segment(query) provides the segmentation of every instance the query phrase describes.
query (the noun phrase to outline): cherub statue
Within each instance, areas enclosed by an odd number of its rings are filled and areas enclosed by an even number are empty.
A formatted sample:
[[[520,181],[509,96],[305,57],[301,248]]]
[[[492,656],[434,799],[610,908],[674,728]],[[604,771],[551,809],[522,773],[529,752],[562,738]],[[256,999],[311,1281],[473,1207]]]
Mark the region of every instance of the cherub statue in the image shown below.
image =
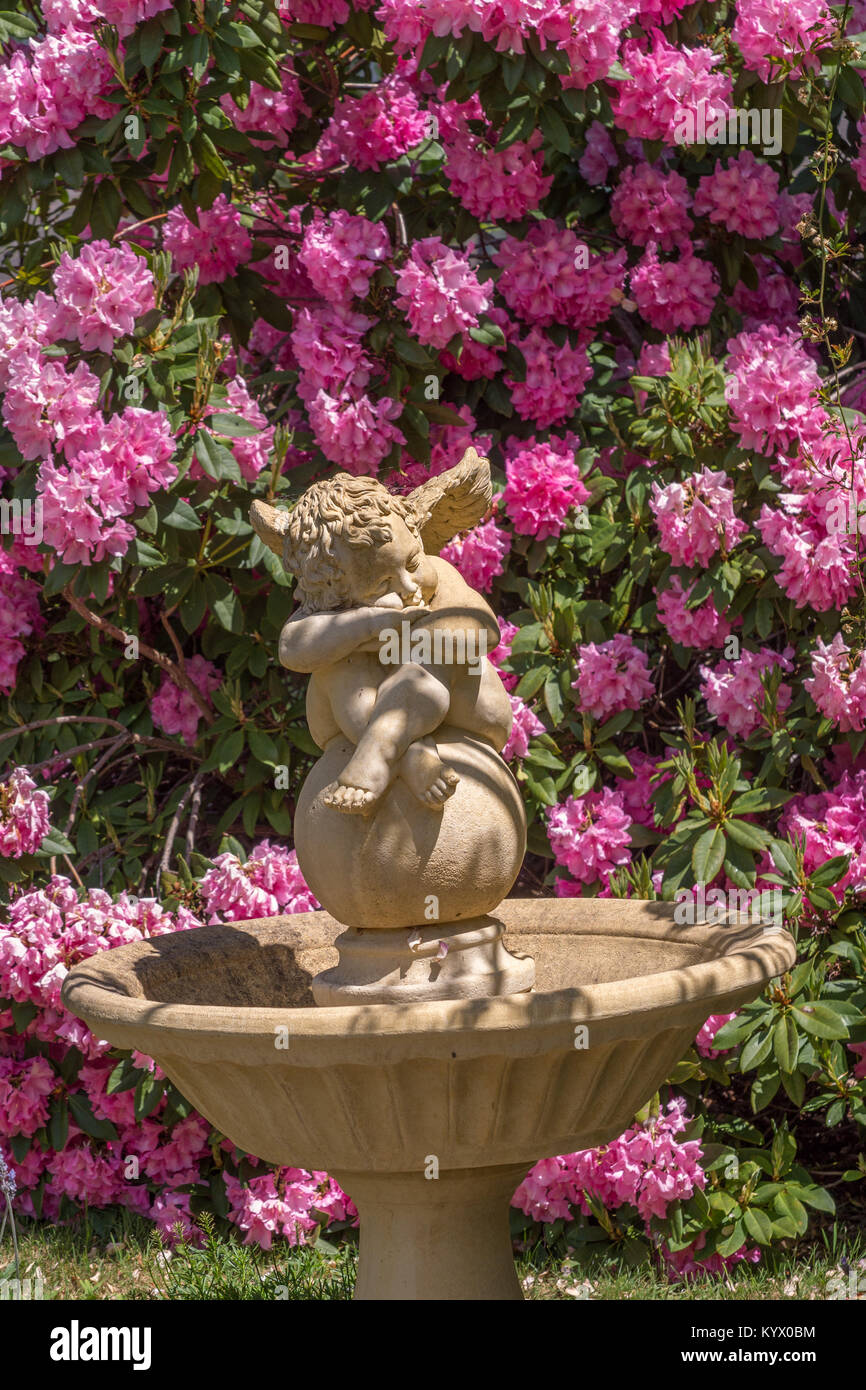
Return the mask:
[[[490,463],[470,448],[458,465],[400,498],[372,479],[342,473],[311,486],[289,512],[254,501],[250,518],[257,533],[296,577],[299,605],[281,630],[279,660],[290,670],[312,673],[306,702],[310,733],[321,748],[342,734],[356,749],[322,800],[341,812],[371,814],[396,777],[402,779],[422,804],[435,811],[453,794],[459,778],[440,758],[434,735],[443,726],[483,739],[499,753],[506,741],[513,721],[509,699],[486,653],[500,641],[499,625],[490,607],[437,552],[457,533],[477,523],[491,504]]]

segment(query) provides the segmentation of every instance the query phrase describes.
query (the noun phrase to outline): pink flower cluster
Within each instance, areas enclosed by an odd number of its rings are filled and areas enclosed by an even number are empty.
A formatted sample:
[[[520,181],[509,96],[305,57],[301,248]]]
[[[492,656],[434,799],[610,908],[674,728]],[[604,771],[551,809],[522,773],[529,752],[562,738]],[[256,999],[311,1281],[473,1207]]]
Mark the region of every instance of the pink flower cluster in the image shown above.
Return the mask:
[[[736,661],[720,661],[714,668],[700,666],[702,681],[700,692],[711,714],[736,737],[747,738],[763,724],[760,710],[766,697],[761,678],[763,673],[777,666],[784,672],[789,673],[793,670],[792,660],[793,650],[787,647],[781,655],[767,648],[755,652],[743,650]],[[774,707],[781,712],[789,707],[792,697],[791,687],[783,682],[779,687]]]
[[[547,810],[547,833],[555,861],[567,869],[577,883],[592,883],[600,879],[605,883],[613,869],[630,861],[631,820],[624,808],[621,795],[607,786],[600,791],[591,791],[580,797],[571,797]]]
[[[200,891],[206,905],[209,922],[244,920],[286,912],[302,912],[316,910],[319,906],[304,880],[298,865],[296,852],[271,845],[267,839],[257,845],[244,864],[230,852],[219,855],[201,880]]]
[[[779,229],[778,192],[778,176],[768,164],[759,162],[751,150],[743,150],[724,167],[718,159],[713,173],[700,179],[694,201],[695,217],[707,216],[711,223],[722,224],[731,234],[739,234],[748,239],[761,239],[773,236]]]
[[[661,548],[668,553],[675,566],[705,566],[720,547],[729,553],[749,528],[735,516],[733,505],[733,487],[724,472],[705,469],[681,482],[671,483],[664,487],[654,482],[650,506],[658,523]]]
[[[660,261],[655,242],[650,242],[644,255],[631,272],[630,283],[631,294],[641,315],[656,330],[668,334],[704,325],[709,321],[718,291],[718,275],[712,264],[693,254],[690,247],[686,247],[675,261]]]
[[[629,635],[618,632],[613,638],[605,642],[584,644],[578,648],[577,665],[577,677],[571,687],[578,692],[578,709],[601,722],[623,709],[637,709],[655,693],[649,674],[646,654],[637,647]]]
[[[627,1204],[635,1209],[648,1226],[652,1217],[663,1218],[672,1202],[686,1200],[705,1185],[706,1178],[699,1162],[702,1152],[699,1141],[677,1139],[687,1125],[684,1098],[676,1098],[650,1120],[634,1124],[609,1146],[542,1161],[532,1168],[515,1195],[514,1204],[536,1220],[574,1219],[575,1209],[588,1214],[587,1194],[599,1199],[611,1211]]]
[[[687,117],[697,122],[701,112],[708,123],[713,114],[726,116],[730,108],[731,80],[729,75],[715,71],[722,58],[707,47],[685,48],[670,44],[660,30],[655,30],[651,49],[643,38],[627,39],[622,48],[622,65],[630,77],[617,82],[617,94],[612,103],[614,121],[631,136],[650,141],[662,140],[669,144],[678,143]]]
[[[496,287],[510,309],[528,323],[539,326],[561,324],[579,330],[589,329],[608,318],[612,308],[623,298],[626,253],[623,249],[604,257],[590,251],[571,229],[559,227],[551,220],[535,221],[523,239],[505,237],[500,244],[494,258],[501,271]]]
[[[23,147],[28,161],[38,161],[60,149],[71,149],[75,143],[72,132],[89,114],[107,118],[116,110],[103,99],[112,84],[112,75],[105,51],[98,43],[94,34],[71,27],[60,33],[53,33],[40,40],[31,39],[23,46],[15,48],[7,62],[0,65],[0,143]]]
[[[0,786],[0,857],[15,858],[35,853],[50,828],[49,796],[46,791],[36,789],[36,785],[25,769],[15,769]]]
[[[803,680],[803,686],[811,695],[820,712],[835,723],[842,732],[861,731],[866,727],[866,653],[861,652],[858,660],[854,660],[841,632],[837,632],[828,646],[818,637],[812,657],[812,677]]]
[[[828,791],[794,798],[784,809],[779,824],[779,834],[793,838],[798,837],[803,841],[805,870],[808,875],[829,859],[841,855],[852,855],[848,871],[833,887],[832,891],[839,896],[848,884],[861,894],[866,886],[866,770],[844,771],[835,787]]]
[[[58,338],[76,338],[84,349],[110,352],[116,338],[130,333],[137,318],[155,307],[153,280],[145,259],[126,245],[114,246],[103,240],[97,240],[83,246],[75,259],[63,252],[54,275],[54,291],[57,307],[53,328]]]
[[[541,132],[536,130],[529,141],[517,141],[501,152],[486,146],[482,139],[471,132],[464,121],[448,145],[445,171],[452,191],[468,211],[480,219],[516,221],[537,207],[550,190],[553,178],[542,173]]]
[[[445,347],[455,335],[466,335],[471,328],[477,327],[479,315],[491,304],[488,295],[465,256],[448,247],[439,237],[431,236],[415,242],[397,277],[397,306],[407,314],[412,333],[421,342],[440,349]]]
[[[454,565],[471,588],[487,592],[491,590],[494,582],[504,571],[506,559],[511,547],[511,535],[498,525],[494,517],[490,518],[446,545],[440,553],[441,558]]]
[[[793,442],[811,442],[819,435],[822,415],[814,397],[820,382],[814,362],[805,350],[796,331],[790,328],[782,329],[767,323],[750,332],[744,332],[728,341],[728,369],[730,376],[726,394],[732,413],[732,428],[739,435],[743,449],[754,449],[766,454],[788,449]]]
[[[176,684],[170,675],[166,673],[159,690],[150,701],[150,712],[155,726],[172,735],[179,734],[189,746],[195,742],[202,712],[191,691]],[[210,695],[220,686],[222,677],[217,667],[197,653],[184,662],[185,673],[206,703],[210,705]]]
[[[693,607],[688,606],[693,584],[684,590],[679,578],[675,575],[670,578],[669,586],[660,593],[656,591],[658,620],[675,642],[687,647],[702,648],[723,646],[732,629],[727,618],[719,614],[712,597]]]
[[[536,443],[534,435],[525,440],[512,440],[507,444],[506,474],[507,482],[502,497],[503,505],[516,532],[543,540],[560,534],[572,508],[583,504],[590,498],[567,440],[552,440],[548,443]]]
[[[222,282],[230,278],[250,259],[253,241],[242,223],[238,209],[221,192],[209,209],[198,209],[198,227],[189,219],[178,204],[170,210],[163,226],[163,246],[171,255],[174,269],[180,271],[198,267],[198,285]]]
[[[618,233],[636,246],[645,246],[652,240],[664,251],[687,247],[693,225],[689,213],[690,196],[686,180],[675,170],[666,171],[646,163],[625,167],[611,199],[611,216]]]
[[[513,723],[508,739],[502,751],[502,757],[506,762],[525,757],[529,749],[529,743],[531,738],[545,732],[545,727],[532,708],[519,697],[513,694],[509,694],[512,709]]]
[[[304,232],[299,258],[316,292],[332,305],[341,306],[348,304],[354,295],[363,299],[368,293],[370,280],[376,269],[390,258],[391,247],[387,229],[380,223],[373,223],[363,216],[351,214],[341,209],[336,209],[327,216],[319,212]]]
[[[578,411],[580,394],[593,372],[585,347],[571,347],[568,343],[558,346],[541,330],[533,328],[528,335],[517,343],[526,364],[525,377],[519,381],[508,375],[503,379],[511,394],[512,403],[520,418],[531,420],[540,430],[568,421]]]

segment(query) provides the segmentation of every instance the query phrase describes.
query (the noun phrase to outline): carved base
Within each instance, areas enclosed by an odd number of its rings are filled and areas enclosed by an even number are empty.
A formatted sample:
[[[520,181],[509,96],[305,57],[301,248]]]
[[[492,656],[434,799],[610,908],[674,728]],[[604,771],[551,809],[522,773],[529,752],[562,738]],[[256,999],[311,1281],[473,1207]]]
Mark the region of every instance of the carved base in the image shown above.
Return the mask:
[[[495,917],[483,916],[462,921],[403,929],[374,930],[349,928],[334,940],[341,956],[337,965],[313,978],[311,987],[317,1006],[335,1006],[368,1003],[409,1003],[513,994],[532,990],[535,980],[534,959],[509,952],[502,943],[504,925]]]

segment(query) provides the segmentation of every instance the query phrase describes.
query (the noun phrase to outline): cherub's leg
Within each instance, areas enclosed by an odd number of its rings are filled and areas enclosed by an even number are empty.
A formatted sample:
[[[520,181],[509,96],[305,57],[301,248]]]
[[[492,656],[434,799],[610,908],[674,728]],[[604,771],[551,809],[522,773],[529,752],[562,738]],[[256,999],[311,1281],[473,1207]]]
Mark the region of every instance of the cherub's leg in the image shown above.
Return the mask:
[[[448,711],[450,696],[448,686],[428,669],[416,664],[408,664],[399,668],[381,684],[367,726],[358,741],[356,749],[333,789],[323,799],[334,808],[348,812],[367,812],[383,794],[397,773],[399,765],[412,744],[433,732],[440,724]],[[417,783],[422,753],[430,763],[431,749],[424,748],[408,762],[407,777],[414,774]],[[433,783],[439,780],[439,768],[429,767],[430,772],[437,771]]]
[[[459,781],[459,775],[441,761],[434,738],[428,736],[411,743],[399,764],[399,775],[418,799],[434,809],[441,807],[453,793]]]
[[[480,676],[462,669],[453,683],[448,721],[452,725],[489,742],[500,753],[511,731],[513,716],[508,694],[494,666],[485,659]]]

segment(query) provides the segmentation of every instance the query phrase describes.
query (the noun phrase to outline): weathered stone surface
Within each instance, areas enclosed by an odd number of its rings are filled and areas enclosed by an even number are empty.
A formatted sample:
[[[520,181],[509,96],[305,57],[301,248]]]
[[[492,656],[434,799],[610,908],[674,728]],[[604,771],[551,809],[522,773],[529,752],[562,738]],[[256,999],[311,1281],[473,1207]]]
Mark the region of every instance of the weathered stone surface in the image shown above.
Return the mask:
[[[756,925],[676,926],[671,905],[619,900],[508,900],[499,906],[509,947],[535,957],[538,984],[533,992],[490,998],[332,1008],[310,1006],[312,976],[336,962],[339,925],[324,912],[198,929],[104,952],[73,968],[64,985],[63,1002],[102,1038],[152,1055],[193,1104],[236,1143],[270,1162],[325,1169],[343,1177],[351,1195],[354,1176],[375,1269],[363,1264],[359,1292],[370,1297],[435,1297],[516,1297],[506,1230],[507,1188],[537,1158],[604,1143],[622,1131],[685,1051],[708,1014],[738,1009],[797,959],[790,935]],[[474,1171],[478,1174],[481,1286],[469,1293],[460,1269]],[[451,1187],[423,1176],[431,1155]],[[283,1028],[289,1046],[277,1046]]]

